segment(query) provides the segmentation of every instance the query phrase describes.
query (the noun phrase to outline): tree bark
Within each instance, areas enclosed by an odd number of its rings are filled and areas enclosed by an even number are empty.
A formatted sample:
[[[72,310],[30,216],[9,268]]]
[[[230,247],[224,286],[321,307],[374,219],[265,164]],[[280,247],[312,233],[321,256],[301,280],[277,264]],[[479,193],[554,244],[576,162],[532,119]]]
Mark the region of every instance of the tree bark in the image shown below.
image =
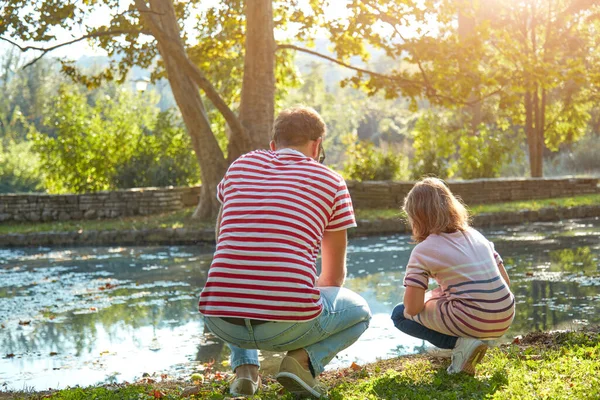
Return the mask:
[[[476,11],[472,0],[468,4],[469,10],[466,12],[459,9],[458,18],[458,34],[460,41],[464,42],[468,38],[475,33],[476,21],[474,16],[471,12],[476,13],[480,17],[482,16],[484,11],[482,1]],[[480,90],[479,85],[475,85],[472,89],[467,101],[472,104],[464,108],[471,117],[471,135],[476,136],[478,135],[479,126],[482,122],[482,101],[476,101],[476,99],[480,97]],[[468,68],[464,68],[466,74],[468,72]]]
[[[152,18],[152,21],[148,21],[158,44],[158,49],[165,64],[168,79],[176,102],[180,110],[194,149],[201,170],[202,190],[199,204],[194,215],[205,220],[216,218],[219,208],[219,204],[216,198],[216,186],[226,171],[227,163],[210,126],[208,118],[202,102],[198,86],[179,64],[175,58],[171,55],[173,50],[166,46],[179,46],[178,51],[185,51],[180,38],[179,28],[172,1],[168,0],[149,0],[153,14],[142,13],[143,18]],[[169,41],[159,39],[167,35]]]
[[[271,132],[274,119],[275,73],[275,55],[276,47],[273,30],[273,19],[272,0],[246,0],[245,5],[246,28],[244,72],[239,113],[240,121],[249,134],[251,149],[268,148],[271,137]],[[230,142],[228,150],[228,157],[230,162],[249,149],[244,149],[234,142]]]
[[[531,177],[540,177],[537,173],[537,161],[536,157],[537,153],[536,149],[537,147],[537,136],[535,131],[534,122],[534,112],[533,107],[532,92],[526,92],[524,101],[525,105],[525,130],[527,138],[528,149],[530,170]]]

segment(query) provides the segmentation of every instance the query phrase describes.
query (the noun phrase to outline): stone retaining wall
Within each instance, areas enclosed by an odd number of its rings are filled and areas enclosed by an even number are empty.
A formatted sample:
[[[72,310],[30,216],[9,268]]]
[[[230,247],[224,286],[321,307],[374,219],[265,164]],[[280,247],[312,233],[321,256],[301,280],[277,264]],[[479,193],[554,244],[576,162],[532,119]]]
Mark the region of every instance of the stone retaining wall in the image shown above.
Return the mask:
[[[116,231],[51,232],[0,235],[0,248],[5,247],[69,246],[106,246],[117,245],[121,246],[150,245],[187,245],[210,244],[214,243],[214,229],[192,229],[184,228],[172,229],[161,229]],[[473,221],[473,226],[480,228],[486,228],[535,222],[546,222],[572,219],[600,217],[600,205],[594,206],[583,206],[567,208],[544,208],[537,211],[525,210],[518,212],[508,212],[481,214],[476,216]],[[349,236],[354,237],[361,236],[409,233],[409,227],[398,217],[397,219],[363,220],[358,220],[358,227],[349,230]]]
[[[19,194],[0,195],[0,221],[56,221],[115,218],[124,216],[147,215],[176,210],[196,205],[200,194],[200,186],[194,187],[160,188],[145,188],[75,195]],[[450,181],[449,184],[454,193],[462,197],[467,204],[493,203],[498,202],[574,196],[583,194],[600,193],[598,178],[542,179],[487,179],[464,181]],[[405,196],[413,186],[413,182],[352,182],[347,183],[356,209],[377,208],[395,208],[401,205]]]
[[[89,219],[102,219],[141,215],[148,215],[177,210],[197,204],[200,192],[200,186],[194,187],[144,188],[74,195],[22,194],[16,194],[0,195],[0,222],[7,221],[59,221]]]
[[[464,181],[448,181],[449,186],[455,195],[460,196],[468,205],[525,200],[542,199],[573,196],[587,194],[600,193],[599,178],[565,178],[559,179],[539,178],[537,179],[483,179]],[[414,182],[348,182],[348,186],[355,208],[393,208],[401,206],[405,197],[413,186]]]

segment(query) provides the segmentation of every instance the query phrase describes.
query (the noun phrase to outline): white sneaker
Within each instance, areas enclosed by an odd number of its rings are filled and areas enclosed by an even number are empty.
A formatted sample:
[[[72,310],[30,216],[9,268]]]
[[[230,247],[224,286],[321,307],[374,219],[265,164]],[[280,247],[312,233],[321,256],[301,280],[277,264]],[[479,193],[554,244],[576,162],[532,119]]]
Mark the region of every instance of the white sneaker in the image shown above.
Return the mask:
[[[473,376],[475,372],[475,365],[481,361],[487,350],[488,346],[486,343],[480,340],[471,338],[464,338],[460,337],[457,341],[452,353],[451,364],[447,370],[448,374],[455,374],[460,372],[464,372]]]
[[[246,378],[235,378],[232,382],[230,386],[230,394],[237,397],[245,397],[254,395],[260,386],[261,382],[260,375],[256,382],[250,379]]]

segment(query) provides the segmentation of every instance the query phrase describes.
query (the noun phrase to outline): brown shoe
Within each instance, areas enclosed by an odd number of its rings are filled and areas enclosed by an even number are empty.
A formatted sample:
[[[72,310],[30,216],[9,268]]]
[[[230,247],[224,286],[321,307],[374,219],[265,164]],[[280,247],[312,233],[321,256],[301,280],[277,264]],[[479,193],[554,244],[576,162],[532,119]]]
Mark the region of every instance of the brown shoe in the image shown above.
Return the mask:
[[[317,379],[313,377],[310,371],[302,367],[298,361],[292,357],[287,356],[283,358],[280,366],[279,373],[275,376],[278,382],[286,389],[290,392],[298,396],[307,396],[317,398],[319,398],[325,394],[327,390],[324,386],[319,383]]]

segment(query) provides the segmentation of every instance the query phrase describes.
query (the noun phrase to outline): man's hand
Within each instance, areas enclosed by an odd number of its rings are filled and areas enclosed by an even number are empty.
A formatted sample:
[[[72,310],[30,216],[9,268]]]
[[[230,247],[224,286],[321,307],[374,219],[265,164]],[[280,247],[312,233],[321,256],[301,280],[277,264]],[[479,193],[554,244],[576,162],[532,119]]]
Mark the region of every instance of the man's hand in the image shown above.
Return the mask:
[[[346,229],[337,231],[325,231],[323,236],[321,253],[322,257],[322,270],[317,282],[317,286],[323,287],[330,286],[342,287],[346,276],[346,258],[347,240]]]

